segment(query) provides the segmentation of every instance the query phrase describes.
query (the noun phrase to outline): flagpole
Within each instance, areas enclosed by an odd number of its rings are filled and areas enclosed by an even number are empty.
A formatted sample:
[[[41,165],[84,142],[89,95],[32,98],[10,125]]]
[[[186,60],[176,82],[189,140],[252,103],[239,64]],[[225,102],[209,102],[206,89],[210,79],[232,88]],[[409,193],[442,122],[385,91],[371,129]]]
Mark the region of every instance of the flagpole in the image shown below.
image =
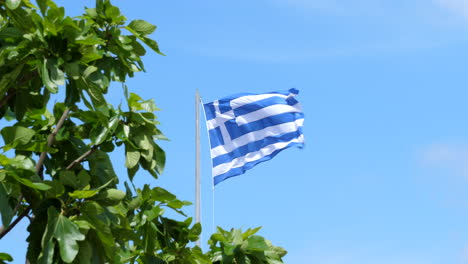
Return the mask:
[[[200,112],[199,114],[200,104],[200,98],[199,93],[197,88],[195,96],[195,130],[195,162],[196,160],[195,169],[195,210],[196,208],[195,217],[195,222],[200,224],[201,220],[201,214],[200,205],[201,201],[200,188],[201,187],[200,180],[200,129],[199,120]],[[200,239],[196,241],[196,245],[200,247],[201,245]]]

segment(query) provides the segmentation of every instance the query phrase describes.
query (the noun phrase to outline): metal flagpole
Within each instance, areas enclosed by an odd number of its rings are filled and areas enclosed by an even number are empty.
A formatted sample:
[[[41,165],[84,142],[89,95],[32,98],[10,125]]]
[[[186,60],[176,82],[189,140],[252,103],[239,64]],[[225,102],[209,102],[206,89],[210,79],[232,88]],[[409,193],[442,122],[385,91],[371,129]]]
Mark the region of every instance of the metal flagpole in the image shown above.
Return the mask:
[[[200,111],[199,113],[200,105],[200,98],[199,93],[197,88],[195,98],[195,116],[196,114],[195,121],[195,162],[196,160],[195,169],[195,206],[196,210],[195,215],[195,222],[200,224],[201,220],[201,211],[200,209],[201,203],[200,186],[201,188],[200,179],[200,136],[199,121]],[[197,246],[201,247],[201,242],[199,238],[196,243]]]

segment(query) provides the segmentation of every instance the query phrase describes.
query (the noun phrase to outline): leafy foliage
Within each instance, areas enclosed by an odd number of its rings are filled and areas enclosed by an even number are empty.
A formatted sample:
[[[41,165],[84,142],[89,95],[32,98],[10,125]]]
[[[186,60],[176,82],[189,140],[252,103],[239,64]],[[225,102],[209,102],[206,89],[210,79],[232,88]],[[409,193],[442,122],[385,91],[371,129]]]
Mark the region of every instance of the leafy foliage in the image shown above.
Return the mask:
[[[213,263],[263,263],[274,264],[283,263],[281,259],[287,252],[281,247],[272,246],[271,242],[262,237],[254,234],[261,228],[249,229],[244,233],[239,229],[231,229],[230,232],[226,231],[219,227],[218,228],[218,232],[212,235],[208,243],[209,243],[211,251],[209,253]]]
[[[4,144],[0,156],[0,209],[2,225],[0,232],[1,239],[23,218],[30,218],[27,258],[30,263],[250,263],[280,263],[285,251],[272,245],[261,237],[252,235],[258,230],[250,230],[242,234],[240,230],[225,231],[221,229],[210,240],[211,251],[205,253],[192,243],[200,238],[201,226],[185,216],[182,210],[189,202],[180,200],[167,190],[146,185],[141,188],[130,187],[138,171],[144,170],[157,179],[163,172],[166,156],[157,141],[166,139],[159,129],[155,111],[159,110],[153,100],[145,100],[136,94],[128,92],[125,81],[137,72],[145,70],[141,57],[146,54],[145,45],[161,55],[157,42],[148,37],[157,27],[143,20],[127,21],[118,8],[108,0],[96,0],[96,8],[87,8],[82,16],[75,18],[65,16],[65,10],[50,0],[37,0],[37,7],[28,0],[0,0],[0,117],[9,123],[0,132]],[[124,148],[129,182],[125,182],[126,191],[116,189],[119,182],[109,155],[118,147]],[[108,104],[106,97],[112,82],[121,82],[128,110]],[[55,103],[52,110],[46,109],[51,97],[61,89],[66,89],[64,102]],[[182,222],[164,216],[165,210],[172,210],[183,216]],[[0,264],[12,260],[11,256],[0,252]]]

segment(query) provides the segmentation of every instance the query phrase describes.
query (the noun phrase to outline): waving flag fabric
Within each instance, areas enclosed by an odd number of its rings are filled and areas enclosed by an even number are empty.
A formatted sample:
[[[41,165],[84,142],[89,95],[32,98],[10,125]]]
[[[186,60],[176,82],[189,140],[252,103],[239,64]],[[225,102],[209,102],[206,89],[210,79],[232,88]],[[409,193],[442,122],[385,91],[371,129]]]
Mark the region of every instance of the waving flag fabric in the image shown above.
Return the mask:
[[[297,147],[302,148],[304,144],[304,138],[302,131],[304,117],[299,104],[295,97],[299,93],[295,88],[288,91],[281,91],[262,94],[253,94],[249,93],[239,94],[223,98],[210,103],[204,104],[211,147],[212,168],[215,185],[228,178],[242,174],[259,163],[269,160],[282,150],[289,147]]]

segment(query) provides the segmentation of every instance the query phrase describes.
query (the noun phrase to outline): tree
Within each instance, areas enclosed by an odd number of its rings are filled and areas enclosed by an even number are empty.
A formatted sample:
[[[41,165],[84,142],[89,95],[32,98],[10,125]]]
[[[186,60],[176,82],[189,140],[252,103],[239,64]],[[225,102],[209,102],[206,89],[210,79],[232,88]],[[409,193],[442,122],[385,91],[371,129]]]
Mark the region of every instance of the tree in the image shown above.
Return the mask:
[[[132,182],[138,171],[144,170],[157,179],[162,174],[166,157],[157,141],[166,139],[157,126],[156,107],[153,99],[145,100],[136,94],[129,92],[125,82],[137,72],[145,70],[141,57],[146,53],[145,45],[161,55],[157,42],[148,37],[157,27],[143,20],[134,20],[128,23],[118,8],[108,0],[97,0],[95,8],[87,8],[81,17],[72,18],[65,15],[65,10],[50,0],[37,0],[37,7],[28,0],[0,0],[0,117],[6,125],[0,131],[4,143],[0,157],[0,210],[2,223],[0,240],[24,218],[29,218],[27,260],[31,263],[282,263],[281,258],[287,252],[255,234],[259,229],[243,232],[234,229],[228,232],[220,228],[210,239],[210,251],[204,253],[199,247],[193,245],[201,233],[201,225],[185,215],[181,208],[191,203],[179,199],[167,190],[147,185],[137,189]],[[109,156],[116,148],[125,148],[128,179],[123,190],[117,189],[118,179]],[[121,82],[127,107],[110,105],[105,98],[112,82]],[[185,217],[182,222],[165,217],[163,212],[169,208]],[[50,98],[65,89],[63,101],[54,104],[49,112]],[[0,263],[11,261],[11,257],[6,253],[0,253]]]

